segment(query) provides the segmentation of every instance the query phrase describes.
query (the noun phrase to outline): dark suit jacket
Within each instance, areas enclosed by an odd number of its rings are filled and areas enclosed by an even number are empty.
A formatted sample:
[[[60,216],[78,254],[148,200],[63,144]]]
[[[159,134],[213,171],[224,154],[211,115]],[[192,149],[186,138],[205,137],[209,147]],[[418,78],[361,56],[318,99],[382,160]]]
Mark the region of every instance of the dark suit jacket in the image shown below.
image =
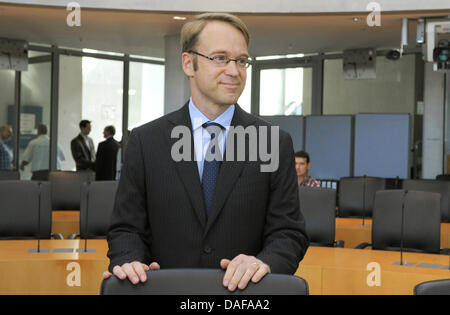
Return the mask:
[[[78,136],[74,138],[71,142],[71,149],[72,155],[76,163],[76,167],[77,171],[80,170],[85,170],[89,169],[95,172],[95,163],[91,161],[91,153],[89,148],[86,144],[82,136],[78,134]]]
[[[101,181],[111,180],[115,180],[116,175],[117,153],[120,146],[118,142],[111,137],[106,140],[100,143],[99,143],[96,155],[96,180]]]
[[[163,268],[220,268],[220,260],[224,258],[232,259],[239,254],[253,255],[269,265],[273,273],[294,274],[307,249],[309,242],[305,232],[304,220],[299,208],[298,189],[293,146],[289,135],[280,130],[280,152],[279,169],[272,173],[260,173],[261,162],[222,161],[210,215],[206,218],[203,194],[196,160],[176,162],[171,157],[171,145],[180,139],[171,139],[171,131],[176,126],[183,125],[192,130],[187,103],[181,109],[133,130],[127,147],[125,163],[123,167],[108,235],[110,266],[111,273],[114,266],[134,261],[149,264],[155,260]],[[231,125],[236,126],[271,126],[266,122],[245,112],[237,105]],[[194,155],[193,139],[191,134],[192,156]]]

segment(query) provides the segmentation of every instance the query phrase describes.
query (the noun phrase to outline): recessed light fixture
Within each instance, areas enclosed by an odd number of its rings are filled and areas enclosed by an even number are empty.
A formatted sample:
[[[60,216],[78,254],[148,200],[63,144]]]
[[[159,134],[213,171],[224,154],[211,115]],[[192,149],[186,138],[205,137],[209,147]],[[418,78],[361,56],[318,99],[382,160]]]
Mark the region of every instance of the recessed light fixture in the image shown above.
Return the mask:
[[[351,18],[351,21],[356,22],[360,22],[361,20],[361,18],[359,17],[355,17]]]
[[[173,19],[176,20],[182,20],[182,21],[186,20],[186,17],[178,16],[174,16]]]

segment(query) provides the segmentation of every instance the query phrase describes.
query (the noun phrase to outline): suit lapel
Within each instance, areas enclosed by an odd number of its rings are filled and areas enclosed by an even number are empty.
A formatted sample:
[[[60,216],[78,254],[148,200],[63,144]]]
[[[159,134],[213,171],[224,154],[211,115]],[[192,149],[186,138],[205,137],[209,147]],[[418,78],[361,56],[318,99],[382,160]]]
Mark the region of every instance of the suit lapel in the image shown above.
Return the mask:
[[[224,160],[221,166],[211,207],[211,212],[207,222],[207,225],[205,231],[205,236],[222,210],[224,205],[235,185],[235,183],[240,176],[246,163],[245,161],[226,161],[226,152],[224,152]],[[247,121],[244,116],[245,114],[237,104],[235,110],[231,124],[232,127],[239,126],[246,127],[251,124],[251,121]],[[237,144],[235,141],[234,150],[236,156]]]
[[[170,151],[172,147],[179,139],[175,139],[171,138],[172,129],[177,126],[185,126],[189,128],[191,145],[191,161],[186,161],[174,162],[180,177],[184,185],[195,212],[203,228],[206,226],[206,218],[205,207],[202,188],[198,171],[197,163],[194,158],[195,154],[194,144],[192,132],[192,125],[190,119],[188,103],[184,107],[168,116],[168,119],[172,126],[166,130],[168,131],[167,137]]]

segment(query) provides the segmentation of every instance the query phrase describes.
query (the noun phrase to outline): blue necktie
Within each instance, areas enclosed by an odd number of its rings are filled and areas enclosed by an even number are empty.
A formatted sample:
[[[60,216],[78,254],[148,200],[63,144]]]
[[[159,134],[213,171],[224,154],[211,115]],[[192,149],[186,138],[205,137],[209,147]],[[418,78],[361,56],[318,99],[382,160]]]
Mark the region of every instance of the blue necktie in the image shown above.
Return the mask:
[[[207,129],[210,134],[211,138],[206,155],[204,161],[203,171],[202,178],[202,184],[203,190],[207,216],[209,215],[214,194],[218,175],[219,174],[220,162],[214,158],[213,160],[211,156],[215,156],[216,145],[213,145],[214,140],[220,133],[223,128],[220,124],[212,122],[207,122],[202,125],[202,127]],[[220,150],[217,154],[220,155]]]

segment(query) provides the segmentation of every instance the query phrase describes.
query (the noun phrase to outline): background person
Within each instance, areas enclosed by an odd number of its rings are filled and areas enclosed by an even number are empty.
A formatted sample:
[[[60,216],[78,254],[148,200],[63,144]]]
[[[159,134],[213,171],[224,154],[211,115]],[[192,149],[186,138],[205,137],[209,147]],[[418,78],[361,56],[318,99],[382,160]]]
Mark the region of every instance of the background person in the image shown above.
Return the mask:
[[[107,126],[104,128],[103,135],[106,140],[100,143],[99,143],[96,156],[96,180],[101,181],[106,181],[115,180],[116,176],[118,151],[120,146],[118,142],[114,139],[115,131],[115,126]]]
[[[320,183],[315,179],[308,174],[308,172],[311,166],[310,162],[310,158],[308,153],[304,151],[297,151],[295,154],[295,166],[297,174],[298,184],[299,186],[316,187],[320,187]]]
[[[0,127],[0,170],[12,170],[13,157],[13,153],[9,147],[6,143],[11,139],[12,135],[12,130],[11,126],[7,125]]]
[[[76,163],[76,171],[85,170],[90,170],[95,171],[95,149],[94,144],[92,138],[88,137],[91,131],[91,122],[87,120],[82,120],[79,124],[80,132],[78,136],[74,138],[71,142],[71,149],[72,155]]]

